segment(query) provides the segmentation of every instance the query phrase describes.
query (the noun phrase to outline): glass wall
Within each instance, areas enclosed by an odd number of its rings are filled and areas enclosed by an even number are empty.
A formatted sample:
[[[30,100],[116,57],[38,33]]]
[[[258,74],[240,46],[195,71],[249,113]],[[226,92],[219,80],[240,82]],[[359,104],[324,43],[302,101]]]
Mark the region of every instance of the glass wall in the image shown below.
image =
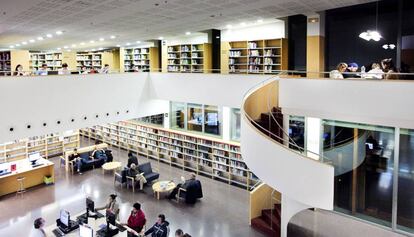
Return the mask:
[[[201,132],[203,132],[203,128],[204,118],[203,114],[202,105],[200,104],[189,104],[191,103],[187,104],[187,116],[188,114],[187,121],[187,130]]]
[[[288,133],[290,138],[289,141],[289,148],[300,151],[298,150],[304,151],[305,145],[305,118],[301,116],[289,116],[289,128]]]
[[[180,129],[185,129],[185,119],[186,109],[186,105],[185,103],[177,102],[171,102],[170,105],[170,126],[171,128]]]
[[[395,137],[393,128],[325,120],[323,121],[323,157],[328,159],[335,169],[334,206],[335,210],[341,212],[360,218],[386,226],[391,227],[392,213],[393,181],[394,153]]]
[[[135,119],[139,122],[142,122],[152,124],[152,125],[163,126],[164,124],[164,114],[159,114],[155,115],[149,116]]]
[[[234,109],[234,107],[231,111],[231,115],[230,122],[231,130],[230,132],[231,140],[238,141],[240,141],[240,130],[241,124],[240,109]]]
[[[219,122],[219,109],[217,106],[205,105],[204,106],[204,116],[205,120],[204,127],[204,132],[210,134],[216,135],[220,135],[220,128],[221,124]]]
[[[409,232],[414,233],[414,130],[402,129],[400,131],[400,140],[398,178],[397,217],[397,228]]]

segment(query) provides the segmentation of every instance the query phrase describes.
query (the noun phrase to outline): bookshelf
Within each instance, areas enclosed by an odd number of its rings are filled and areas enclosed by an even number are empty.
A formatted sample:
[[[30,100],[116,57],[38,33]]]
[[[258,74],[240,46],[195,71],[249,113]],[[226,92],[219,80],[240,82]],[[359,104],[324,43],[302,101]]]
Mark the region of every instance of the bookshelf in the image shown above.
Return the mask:
[[[84,66],[88,69],[92,69],[93,68],[97,69],[101,69],[102,65],[102,56],[103,56],[101,52],[77,52],[76,56],[76,60],[77,64],[76,63],[77,69],[77,70],[81,70],[81,67]]]
[[[11,142],[0,144],[0,163],[9,162],[28,158],[28,155],[37,152],[39,152],[42,157],[48,158],[63,154],[63,152],[67,150],[71,150],[80,146],[79,131],[70,131],[61,134],[59,133],[51,134],[40,136],[36,136],[18,140]]]
[[[287,70],[287,59],[288,55],[287,52],[288,48],[286,39],[267,39],[265,40],[243,41],[238,41],[228,42],[227,48],[228,52],[228,67],[230,73],[242,73],[255,74],[259,73],[264,74],[269,74],[276,73],[281,70]]]
[[[99,125],[79,130],[81,135],[87,137],[133,152],[150,159],[169,164],[169,165],[217,180],[240,187],[248,189],[257,183],[258,179],[247,167],[243,161],[240,150],[240,144],[235,142],[226,142],[222,140],[198,135],[186,132],[172,130],[131,121],[122,121],[117,123],[111,123],[104,125]]]
[[[186,72],[197,73],[208,72],[212,67],[211,48],[211,44],[203,43],[205,44],[191,44],[171,45],[167,47],[167,59],[168,57],[167,70],[169,72]]]
[[[10,76],[11,74],[10,70],[11,71],[12,70],[11,67],[11,52],[9,51],[4,51],[0,52],[0,75],[3,76]]]
[[[48,70],[55,71],[59,70],[62,66],[63,54],[60,52],[30,52],[30,69],[31,71],[35,71],[39,69],[43,63],[46,63],[48,67]]]
[[[158,52],[159,52],[157,47],[135,47],[133,48],[125,48],[123,51],[123,66],[125,72],[130,72],[135,69],[131,66],[133,65],[136,66],[136,70],[142,72],[150,72],[159,71],[159,57]]]

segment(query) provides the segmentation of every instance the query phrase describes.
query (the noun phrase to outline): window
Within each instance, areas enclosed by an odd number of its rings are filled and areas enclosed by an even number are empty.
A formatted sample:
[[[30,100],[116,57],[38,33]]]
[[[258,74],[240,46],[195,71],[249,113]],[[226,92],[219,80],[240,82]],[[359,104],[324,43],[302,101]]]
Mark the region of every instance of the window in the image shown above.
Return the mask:
[[[234,109],[234,107],[231,111],[231,115],[230,126],[231,130],[230,132],[231,140],[238,141],[240,141],[240,130],[241,124],[240,109]]]
[[[185,118],[186,108],[185,110],[186,105],[185,103],[175,102],[171,102],[170,105],[170,112],[171,110],[170,117],[170,127],[174,129],[180,128],[181,129],[185,129]]]
[[[164,124],[164,114],[158,114],[156,115],[148,116],[136,119],[137,121],[141,122],[148,123],[160,126],[163,126]]]
[[[217,106],[205,105],[204,106],[204,116],[205,120],[204,127],[204,132],[209,134],[220,135],[221,120],[220,119],[219,110]]]
[[[187,130],[201,132],[203,132],[203,125],[204,121],[202,105],[200,104],[188,104],[187,107],[187,116],[188,114],[187,121]]]

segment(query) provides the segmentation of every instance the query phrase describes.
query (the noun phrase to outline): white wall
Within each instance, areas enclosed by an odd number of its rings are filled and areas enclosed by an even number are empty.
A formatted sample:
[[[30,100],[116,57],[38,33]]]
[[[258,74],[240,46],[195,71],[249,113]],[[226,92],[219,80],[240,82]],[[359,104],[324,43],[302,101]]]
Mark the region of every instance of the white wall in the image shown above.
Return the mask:
[[[184,35],[181,37],[170,38],[163,40],[163,46],[165,41],[165,45],[173,45],[192,44],[199,44],[208,43],[208,34],[206,33],[195,33],[194,35],[190,35],[188,36]],[[183,34],[185,33],[184,31]]]
[[[338,80],[322,79],[318,80],[314,79],[310,80],[306,79],[281,79],[279,83],[280,92],[279,103],[282,108],[283,113],[293,115],[308,116],[312,117],[336,120],[389,126],[407,128],[414,128],[414,83],[409,81],[386,81],[364,80]]]
[[[273,23],[258,25],[252,25],[251,27],[247,27],[232,29],[222,30],[221,35],[221,41],[246,41],[251,40],[270,39],[285,38],[285,21],[279,21]]]

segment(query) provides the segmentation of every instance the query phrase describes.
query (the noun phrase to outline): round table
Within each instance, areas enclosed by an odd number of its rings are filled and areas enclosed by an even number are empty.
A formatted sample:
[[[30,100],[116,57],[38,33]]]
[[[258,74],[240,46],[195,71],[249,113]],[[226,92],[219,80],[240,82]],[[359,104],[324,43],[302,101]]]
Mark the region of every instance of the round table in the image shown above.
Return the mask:
[[[152,186],[153,191],[159,201],[160,198],[160,193],[167,193],[173,190],[176,186],[176,184],[172,181],[157,181],[159,182],[155,182]]]
[[[110,170],[114,171],[119,168],[121,167],[121,162],[108,162],[102,165],[103,174],[105,174],[105,171],[110,171]]]

